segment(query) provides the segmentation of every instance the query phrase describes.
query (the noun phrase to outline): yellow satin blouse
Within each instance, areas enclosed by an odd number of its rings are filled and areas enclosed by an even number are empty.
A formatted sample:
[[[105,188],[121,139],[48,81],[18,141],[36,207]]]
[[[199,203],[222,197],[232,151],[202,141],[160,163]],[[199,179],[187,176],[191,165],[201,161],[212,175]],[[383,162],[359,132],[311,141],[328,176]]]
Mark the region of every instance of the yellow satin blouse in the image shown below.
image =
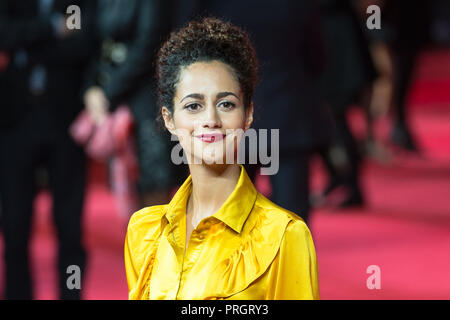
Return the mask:
[[[130,299],[179,299],[183,300],[206,299],[236,299],[247,300],[282,299],[319,299],[318,272],[315,249],[310,231],[302,219],[293,213],[274,204],[255,189],[243,166],[235,189],[219,210],[213,216],[203,219],[192,233],[185,254],[186,224],[186,204],[191,191],[191,176],[185,181],[168,205],[147,207],[133,214],[129,222],[125,243],[125,265]]]

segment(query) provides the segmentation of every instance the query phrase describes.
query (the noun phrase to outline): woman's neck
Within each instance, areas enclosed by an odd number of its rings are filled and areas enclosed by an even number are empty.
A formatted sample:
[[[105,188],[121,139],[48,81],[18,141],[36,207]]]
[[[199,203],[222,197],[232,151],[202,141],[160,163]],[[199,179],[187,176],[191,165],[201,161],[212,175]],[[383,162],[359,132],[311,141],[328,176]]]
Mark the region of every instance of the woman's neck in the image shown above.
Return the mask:
[[[190,165],[190,170],[192,181],[192,191],[188,201],[188,208],[187,213],[191,215],[192,219],[192,225],[196,228],[199,222],[205,218],[212,215],[217,212],[233,191],[238,181],[240,174],[240,167],[237,163],[232,165],[209,166],[201,165]]]

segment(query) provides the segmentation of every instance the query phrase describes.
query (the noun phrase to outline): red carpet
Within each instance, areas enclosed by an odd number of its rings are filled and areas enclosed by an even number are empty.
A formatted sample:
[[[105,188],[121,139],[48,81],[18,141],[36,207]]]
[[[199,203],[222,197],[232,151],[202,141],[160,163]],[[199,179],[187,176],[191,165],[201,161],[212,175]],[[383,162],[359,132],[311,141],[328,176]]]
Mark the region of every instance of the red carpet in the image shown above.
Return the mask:
[[[397,155],[389,165],[381,165],[368,160],[364,168],[363,178],[368,204],[364,210],[316,210],[310,223],[314,238],[319,262],[321,295],[323,299],[450,299],[450,92],[450,51],[424,53],[420,61],[410,98],[411,115],[410,120],[422,153],[421,157],[405,154]],[[381,289],[367,289],[367,268],[370,264],[380,266]],[[376,134],[382,140],[387,140],[389,121],[379,121]],[[313,166],[315,171],[313,182],[314,189],[324,184],[320,163]],[[363,129],[362,116],[356,112],[351,115],[355,131]]]
[[[313,212],[310,225],[315,241],[319,264],[321,295],[322,299],[450,299],[450,69],[450,51],[426,52],[422,57],[411,96],[411,122],[422,151],[422,156],[397,155],[389,165],[382,165],[369,160],[364,169],[364,185],[367,196],[368,206],[363,210],[318,210]],[[84,290],[86,299],[127,299],[127,290],[123,262],[124,225],[117,216],[113,200],[104,183],[105,179],[97,166],[92,166],[91,183],[87,192],[85,222],[86,228],[85,241],[89,251],[89,259]],[[54,230],[51,224],[50,197],[42,192],[36,200],[36,210],[31,249],[36,299],[56,299],[55,256],[56,248]],[[381,271],[381,289],[367,289],[366,281],[369,276],[365,271],[369,265],[378,265]],[[312,184],[314,189],[324,186],[325,178],[319,161],[313,164],[314,174]],[[377,133],[381,139],[386,139],[389,126],[389,121],[381,121],[377,126]],[[360,114],[356,113],[352,115],[356,131],[363,127]],[[0,271],[4,264],[0,260]],[[4,281],[0,277],[0,288]]]

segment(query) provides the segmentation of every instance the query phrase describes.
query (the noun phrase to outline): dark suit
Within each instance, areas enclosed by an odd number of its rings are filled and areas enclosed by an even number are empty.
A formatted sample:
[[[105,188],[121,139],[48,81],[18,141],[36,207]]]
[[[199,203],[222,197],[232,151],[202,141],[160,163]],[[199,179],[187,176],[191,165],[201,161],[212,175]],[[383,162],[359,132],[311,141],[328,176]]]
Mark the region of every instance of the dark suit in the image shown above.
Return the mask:
[[[6,94],[8,91],[7,84],[7,80],[5,75],[5,71],[7,64],[6,60],[7,56],[6,52],[0,52],[0,59],[4,59],[4,65],[0,65],[0,96],[2,100],[1,103],[5,105],[9,105]],[[0,231],[1,233],[2,225],[2,199],[1,188],[0,190]],[[3,153],[3,149],[1,145],[2,144],[2,140],[0,137],[0,168],[2,165],[2,160],[4,157]],[[4,117],[0,117],[0,125],[1,127],[4,120],[5,122]],[[2,180],[2,176],[0,176],[0,180]]]
[[[432,2],[424,0],[404,1],[406,0],[388,0],[384,9],[384,24],[389,27],[392,33],[388,43],[392,52],[394,72],[393,94],[394,128],[391,137],[394,143],[404,148],[411,150],[416,150],[416,145],[408,123],[407,110],[407,99],[417,61],[420,51],[429,39],[430,25],[430,7]]]
[[[136,122],[136,139],[137,151],[140,169],[139,185],[141,192],[149,192],[169,189],[177,185],[174,172],[175,168],[170,159],[170,135],[157,129],[155,120],[159,111],[154,80],[154,64],[157,52],[162,42],[168,35],[172,26],[171,15],[171,0],[100,0],[98,13],[96,19],[96,26],[98,41],[101,45],[90,70],[89,75],[90,85],[96,85],[102,88],[110,103],[110,111],[114,110],[121,104],[126,104],[130,107]]]
[[[254,45],[260,65],[260,80],[254,95],[255,112],[253,128],[280,129],[280,163],[278,173],[270,176],[273,190],[272,201],[296,213],[307,221],[309,211],[308,188],[308,162],[311,151],[324,143],[328,138],[327,114],[318,101],[315,83],[315,78],[322,64],[321,38],[317,28],[318,18],[313,1],[294,1],[290,0],[276,1],[232,1],[193,1],[197,4],[189,6],[199,8],[189,16],[180,20],[184,22],[200,13],[204,15],[212,15],[233,23],[247,31]]]
[[[36,189],[34,179],[37,167],[44,166],[48,172],[50,189],[53,197],[53,215],[58,238],[58,263],[60,298],[65,299],[80,299],[80,290],[69,290],[66,283],[68,266],[77,264],[84,276],[86,254],[82,244],[82,214],[85,179],[85,158],[82,149],[73,142],[68,133],[68,126],[82,108],[81,93],[85,67],[94,47],[91,31],[94,1],[22,1],[1,1],[0,10],[0,50],[7,50],[12,58],[5,75],[8,85],[7,104],[2,103],[1,112],[3,118],[0,138],[3,158],[0,168],[1,181],[0,186],[3,199],[3,222],[6,286],[5,299],[29,299],[33,296],[28,254],[34,196]],[[81,8],[82,18],[81,30],[77,30],[65,38],[58,38],[53,20],[59,13],[63,17],[69,5],[77,5]]]
[[[347,111],[352,104],[359,102],[363,90],[369,88],[376,75],[366,39],[351,0],[319,0],[322,17],[321,22],[326,52],[326,64],[324,72],[321,77],[321,91],[323,99],[327,104],[333,117],[333,144],[322,151],[323,158],[329,171],[331,183],[329,189],[334,185],[341,184],[348,188],[351,202],[362,204],[363,200],[361,192],[359,175],[361,164],[361,157],[357,142],[350,129],[347,119]],[[345,156],[345,165],[337,165],[332,157],[332,148],[340,146]]]

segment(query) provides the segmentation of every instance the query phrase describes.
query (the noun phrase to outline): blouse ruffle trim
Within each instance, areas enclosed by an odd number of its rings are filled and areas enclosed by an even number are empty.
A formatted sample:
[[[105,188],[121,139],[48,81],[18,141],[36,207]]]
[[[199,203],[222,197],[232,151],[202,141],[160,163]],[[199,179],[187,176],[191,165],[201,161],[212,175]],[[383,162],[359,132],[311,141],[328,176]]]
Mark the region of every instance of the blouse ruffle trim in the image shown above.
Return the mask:
[[[206,299],[213,299],[229,297],[246,289],[256,280],[266,272],[275,258],[279,250],[286,229],[288,224],[292,219],[286,215],[272,214],[268,212],[263,215],[258,215],[253,228],[245,237],[239,247],[227,258],[219,263],[209,277],[207,285],[205,292],[214,292]]]

